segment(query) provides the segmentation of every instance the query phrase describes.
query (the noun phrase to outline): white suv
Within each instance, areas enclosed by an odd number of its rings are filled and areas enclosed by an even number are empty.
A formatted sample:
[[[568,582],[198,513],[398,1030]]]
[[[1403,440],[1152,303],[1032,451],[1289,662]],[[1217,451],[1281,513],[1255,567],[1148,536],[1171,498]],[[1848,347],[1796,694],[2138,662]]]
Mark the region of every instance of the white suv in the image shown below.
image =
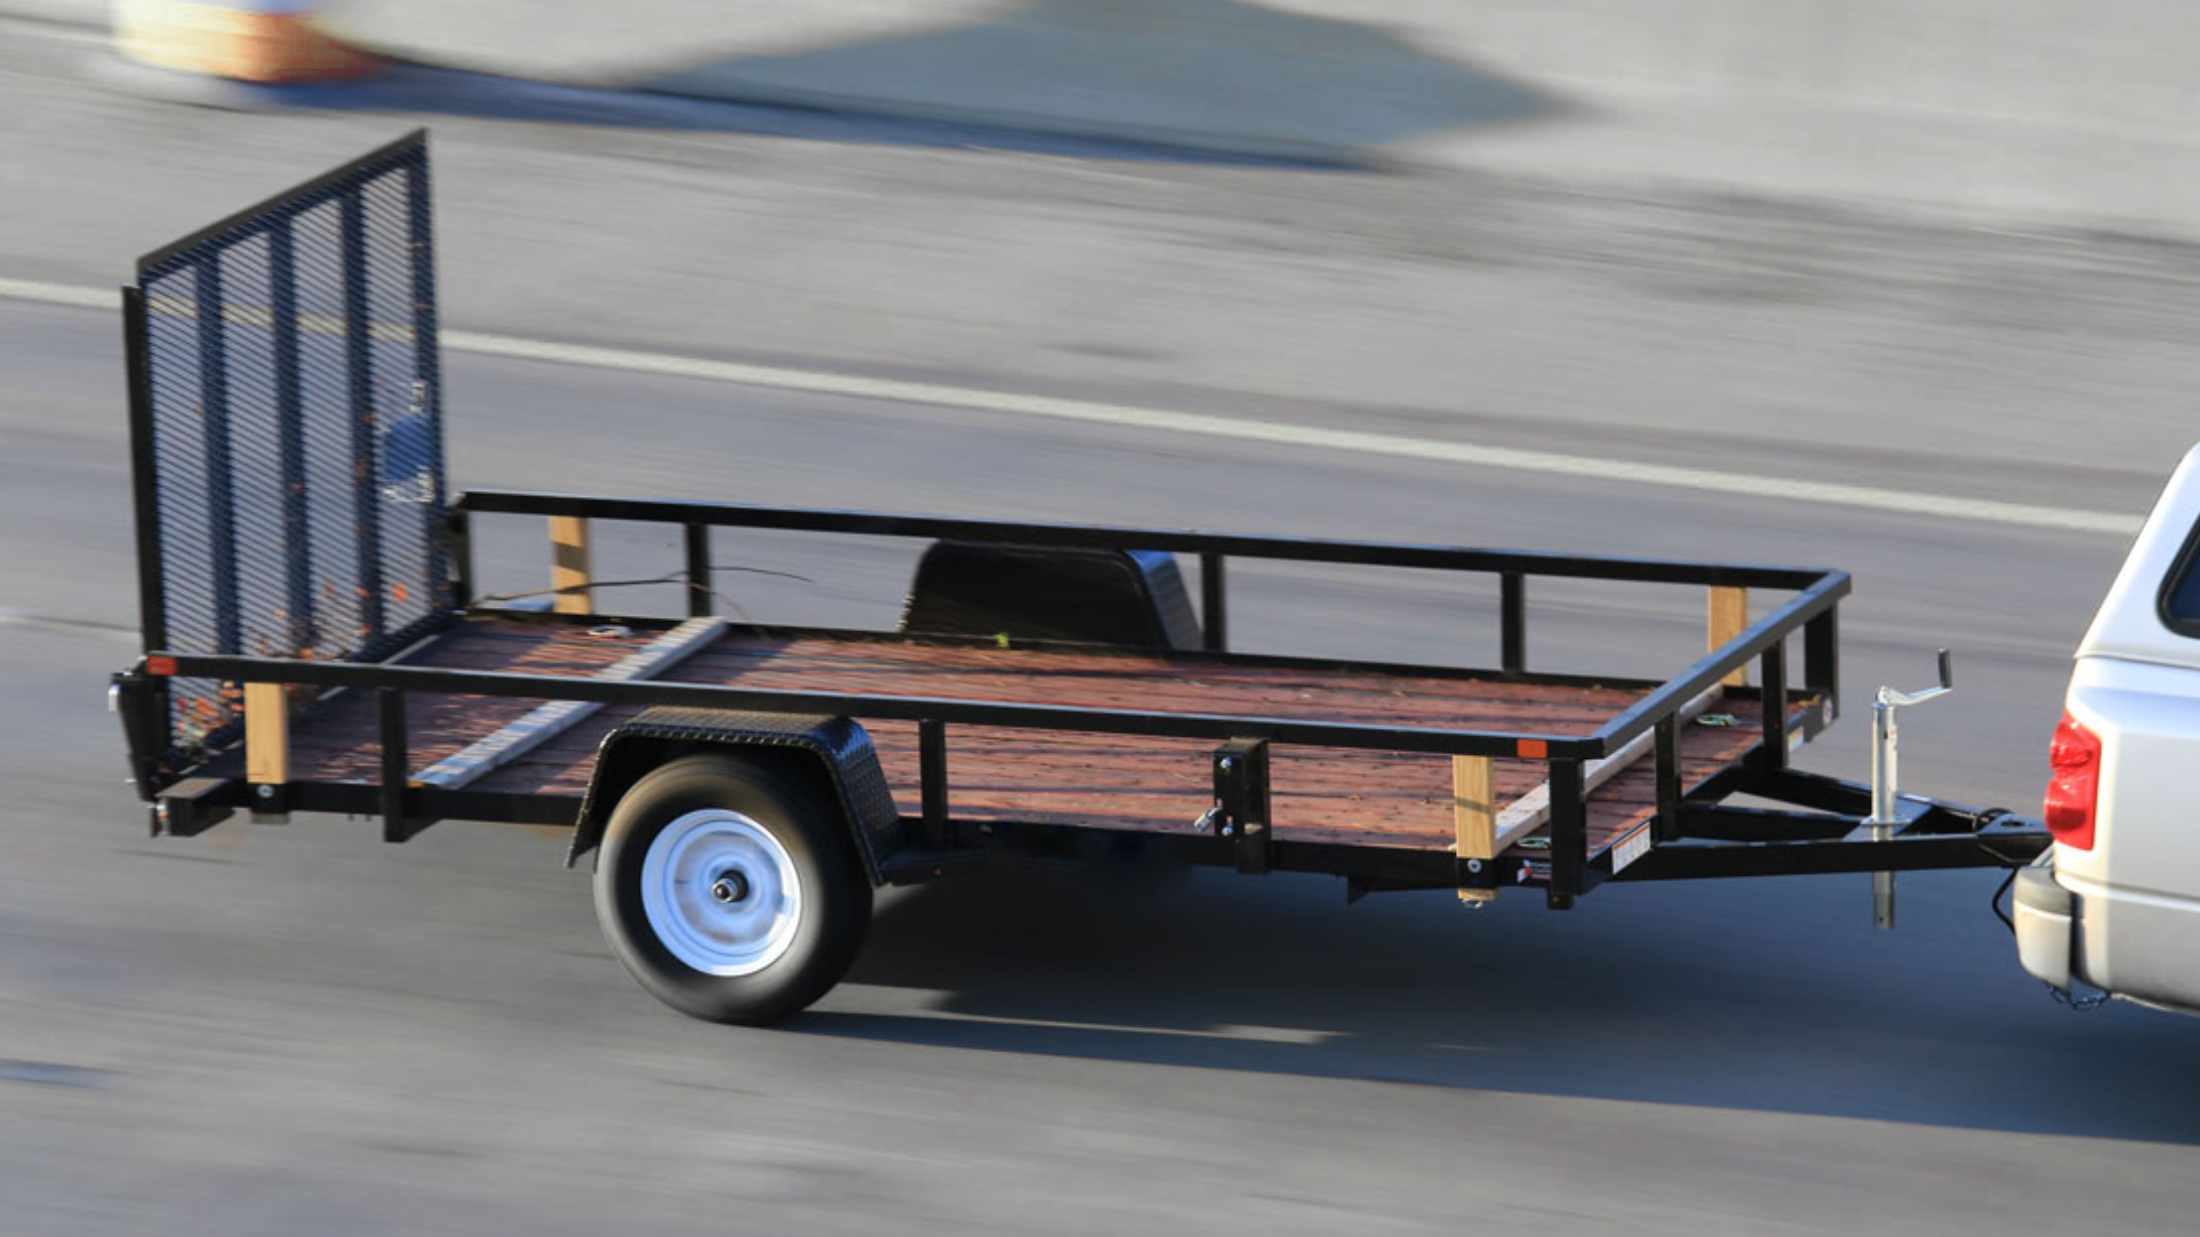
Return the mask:
[[[2200,1012],[2200,798],[2192,789],[2200,764],[2200,448],[2194,449],[2171,479],[2077,651],[2063,718],[2053,740],[2045,816],[2055,843],[2038,864],[2019,873],[2014,902],[2020,960],[2029,972],[2061,990],[2078,981],[2140,1003]]]

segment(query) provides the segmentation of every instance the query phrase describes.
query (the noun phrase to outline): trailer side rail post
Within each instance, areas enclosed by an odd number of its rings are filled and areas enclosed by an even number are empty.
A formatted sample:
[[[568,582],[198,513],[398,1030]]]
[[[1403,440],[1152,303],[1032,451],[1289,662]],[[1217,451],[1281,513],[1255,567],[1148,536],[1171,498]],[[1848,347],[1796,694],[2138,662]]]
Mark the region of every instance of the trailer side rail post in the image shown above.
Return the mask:
[[[1509,570],[1500,573],[1500,669],[1507,674],[1522,674],[1526,669],[1525,576],[1520,570]]]
[[[1584,890],[1588,863],[1585,797],[1582,762],[1577,759],[1552,759],[1547,767],[1550,793],[1550,875],[1546,901],[1551,909],[1568,909]]]
[[[687,593],[687,612],[690,617],[707,617],[715,611],[715,596],[712,584],[713,574],[711,559],[712,530],[708,524],[690,520],[683,528]]]
[[[1820,697],[1825,720],[1830,723],[1839,716],[1838,607],[1830,607],[1806,623],[1804,639],[1804,681],[1806,689]]]
[[[951,848],[956,842],[950,816],[945,722],[934,718],[925,718],[918,722],[921,811],[925,845],[935,850]]]
[[[454,506],[445,512],[445,558],[451,575],[452,607],[463,610],[474,602],[475,585],[470,512]]]
[[[1677,840],[1682,834],[1682,777],[1679,762],[1679,720],[1677,715],[1670,714],[1659,719],[1655,729],[1654,773],[1656,789],[1656,812],[1652,825],[1652,844]]]
[[[1762,696],[1761,701],[1762,743],[1760,771],[1769,773],[1785,768],[1788,762],[1787,734],[1786,641],[1784,636],[1761,653]]]
[[[405,693],[403,689],[383,687],[376,690],[380,747],[380,799],[384,842],[403,843],[416,832],[407,811],[410,765]]]
[[[1202,599],[1201,618],[1204,650],[1211,653],[1222,653],[1228,651],[1225,555],[1219,552],[1205,551],[1200,554]]]

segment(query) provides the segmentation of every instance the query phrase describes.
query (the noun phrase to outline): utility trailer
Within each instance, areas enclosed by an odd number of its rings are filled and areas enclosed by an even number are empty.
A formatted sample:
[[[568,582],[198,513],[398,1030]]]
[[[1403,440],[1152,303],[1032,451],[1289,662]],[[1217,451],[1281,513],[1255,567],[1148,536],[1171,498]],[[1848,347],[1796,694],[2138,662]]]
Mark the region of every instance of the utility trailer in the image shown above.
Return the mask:
[[[941,880],[997,856],[1104,856],[1129,844],[1193,864],[1340,875],[1350,899],[1375,891],[1450,890],[1472,905],[1521,889],[1562,910],[1608,882],[2025,865],[2049,845],[2042,826],[2007,815],[1894,792],[1892,694],[1880,693],[1882,775],[1872,787],[1796,770],[1790,754],[1835,719],[1840,698],[1837,609],[1851,582],[1842,571],[544,493],[446,492],[426,139],[417,133],[144,257],[124,298],[144,657],[112,680],[134,780],[156,835],[191,837],[241,810],[272,821],[300,811],[379,817],[385,841],[402,843],[443,819],[572,826],[568,864],[593,854],[596,906],[614,948],[645,988],[704,1019],[767,1023],[805,1006],[836,982],[859,948],[877,886]],[[1490,669],[1257,655],[1231,648],[1229,566],[1248,558],[1468,573],[1491,581],[1498,600]],[[713,532],[724,528],[911,538],[925,547],[894,630],[767,627],[715,615]],[[1553,577],[1695,587],[1707,597],[1707,651],[1660,682],[1529,669],[1530,582]],[[681,529],[686,616],[600,614],[589,541],[592,521],[643,521]],[[536,612],[478,597],[469,547],[476,522],[516,517],[546,522],[552,605]],[[1196,563],[1196,610],[1181,564]],[[1751,620],[1751,593],[1776,597]]]

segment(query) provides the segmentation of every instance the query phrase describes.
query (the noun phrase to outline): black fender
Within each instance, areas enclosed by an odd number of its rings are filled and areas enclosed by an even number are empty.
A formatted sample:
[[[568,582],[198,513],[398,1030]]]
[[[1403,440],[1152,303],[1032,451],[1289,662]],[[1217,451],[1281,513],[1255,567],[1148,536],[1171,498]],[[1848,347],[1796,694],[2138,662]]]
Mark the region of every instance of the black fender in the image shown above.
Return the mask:
[[[916,567],[900,625],[903,634],[991,637],[1113,644],[1144,648],[1190,650],[1201,647],[1201,634],[1173,554],[1167,552],[939,541],[927,548]]]
[[[600,744],[592,778],[582,804],[566,862],[569,868],[598,845],[616,803],[645,773],[671,760],[701,752],[728,751],[752,759],[783,762],[783,767],[818,781],[840,806],[858,852],[874,885],[881,883],[883,866],[899,845],[899,815],[867,730],[848,717],[787,715],[698,708],[657,707],[647,710],[608,733]]]

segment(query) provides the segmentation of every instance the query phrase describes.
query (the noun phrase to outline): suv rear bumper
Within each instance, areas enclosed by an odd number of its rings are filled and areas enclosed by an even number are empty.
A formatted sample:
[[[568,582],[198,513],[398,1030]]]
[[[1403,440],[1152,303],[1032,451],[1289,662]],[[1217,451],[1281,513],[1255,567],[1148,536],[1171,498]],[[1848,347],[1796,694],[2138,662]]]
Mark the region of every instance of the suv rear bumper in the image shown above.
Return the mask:
[[[2043,861],[2018,870],[2014,886],[2013,901],[2014,928],[2020,962],[2028,973],[2059,990],[2069,990],[2073,976],[2073,953],[2077,927],[2082,917],[2082,901],[2055,881],[2052,867]]]

